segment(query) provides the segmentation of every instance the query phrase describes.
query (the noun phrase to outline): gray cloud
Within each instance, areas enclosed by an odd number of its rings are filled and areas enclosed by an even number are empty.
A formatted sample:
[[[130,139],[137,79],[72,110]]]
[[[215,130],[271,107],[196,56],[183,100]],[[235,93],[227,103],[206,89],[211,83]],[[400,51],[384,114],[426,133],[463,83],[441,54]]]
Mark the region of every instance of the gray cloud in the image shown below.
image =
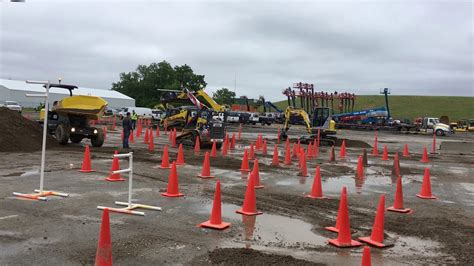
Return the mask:
[[[1,78],[26,79],[55,79],[62,76],[65,81],[83,86],[108,89],[120,73],[134,70],[137,65],[166,60],[173,64],[188,64],[198,73],[207,75],[208,90],[212,91],[223,86],[233,88],[235,74],[237,78],[237,93],[255,97],[262,94],[272,100],[284,99],[280,90],[298,81],[314,83],[318,90],[344,90],[361,94],[377,94],[380,87],[391,87],[394,94],[442,95],[461,95],[474,96],[473,75],[473,7],[471,1],[400,1],[381,3],[359,1],[355,2],[203,2],[103,1],[99,3],[92,1],[30,1],[26,3],[0,3],[0,74]]]

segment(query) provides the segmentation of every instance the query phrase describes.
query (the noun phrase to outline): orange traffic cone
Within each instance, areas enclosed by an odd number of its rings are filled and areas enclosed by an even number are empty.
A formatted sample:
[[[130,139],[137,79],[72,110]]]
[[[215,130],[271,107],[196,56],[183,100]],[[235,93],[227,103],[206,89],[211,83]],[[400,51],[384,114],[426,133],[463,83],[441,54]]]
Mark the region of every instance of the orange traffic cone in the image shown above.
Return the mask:
[[[261,148],[261,143],[262,145],[261,140],[261,135],[260,133],[257,137],[255,144],[255,146],[256,150],[260,150]]]
[[[340,158],[342,159],[346,157],[346,143],[344,139],[342,142],[342,143],[339,155]]]
[[[262,212],[258,211],[257,212],[256,203],[256,195],[254,181],[254,179],[251,174],[249,180],[247,187],[243,204],[242,208],[235,212],[240,214],[247,215],[258,215],[263,214]]]
[[[396,193],[395,194],[394,205],[386,209],[389,211],[404,213],[408,213],[412,210],[408,208],[404,208],[403,196],[402,181],[401,177],[399,174],[397,181]]]
[[[325,227],[325,229],[330,231],[338,233],[339,231],[340,225],[340,221],[342,216],[341,212],[342,213],[344,207],[343,207],[342,194],[346,195],[347,194],[346,187],[343,187],[342,190],[340,202],[338,210],[338,213],[336,219],[336,225],[334,226],[329,227]]]
[[[299,149],[296,142],[295,144],[294,142],[292,152],[292,156],[290,157],[294,158],[297,158],[298,156]]]
[[[359,237],[359,240],[365,242],[374,246],[382,248],[388,246],[388,245],[383,243],[384,239],[384,225],[385,203],[385,195],[383,194],[382,193],[379,203],[375,219],[374,224],[372,228],[372,232],[370,237]]]
[[[335,159],[335,153],[334,146],[332,146],[330,151],[330,155],[329,162],[333,162],[337,161]]]
[[[130,133],[129,140],[130,143],[134,143],[134,136],[133,132],[134,134],[133,129]]]
[[[300,170],[298,175],[301,176],[306,177],[310,176],[308,175],[306,159],[306,154],[303,149],[303,151],[301,152],[300,159],[301,164],[300,166]]]
[[[243,172],[248,172],[250,171],[249,167],[248,156],[247,149],[244,149],[244,152],[242,161],[240,171]]]
[[[364,170],[362,160],[362,156],[359,156],[358,158],[358,162],[357,166],[356,175],[357,178],[363,178],[364,176]]]
[[[274,166],[279,166],[279,158],[278,153],[277,144],[274,145],[273,157],[271,165]]]
[[[403,155],[403,157],[408,157],[410,156],[408,146],[406,143],[404,146]]]
[[[258,159],[255,159],[252,171],[250,175],[253,176],[249,179],[252,179],[253,177],[254,181],[255,189],[259,189],[264,188],[264,186],[260,184],[259,166],[259,164]]]
[[[154,147],[155,149],[154,142],[154,137],[151,130],[150,129],[149,140],[149,145],[148,149],[150,153],[154,153]]]
[[[222,149],[221,150],[221,154],[223,157],[227,156],[228,152],[228,138],[226,137],[223,143]]]
[[[114,157],[113,160],[112,167],[110,171],[109,176],[105,179],[108,181],[114,182],[119,181],[124,181],[126,180],[122,178],[120,173],[114,174],[113,171],[117,171],[120,170],[119,161],[118,157]],[[115,154],[118,154],[118,151],[115,151]]]
[[[176,166],[176,162],[173,161],[171,168],[170,175],[169,173],[168,183],[167,192],[163,193],[160,194],[167,197],[180,197],[185,195],[179,192],[178,176]]]
[[[109,211],[106,207],[103,211],[98,243],[96,252],[95,265],[106,266],[112,266],[112,254],[111,237],[110,226]]]
[[[160,129],[159,124],[156,129],[156,137],[160,137]]]
[[[200,152],[200,140],[199,136],[196,136],[195,144],[194,149],[194,153],[199,154]]]
[[[255,159],[255,152],[253,142],[250,143],[249,155],[249,159],[251,160]]]
[[[307,147],[307,157],[308,159],[313,158],[313,151],[312,142],[310,141]]]
[[[212,147],[211,150],[210,157],[217,157],[217,154],[216,141],[213,141]]]
[[[292,163],[291,158],[290,145],[288,145],[290,144],[286,145],[285,158],[284,164],[287,165],[291,165]]]
[[[199,225],[200,227],[204,227],[221,230],[226,228],[230,226],[231,224],[226,222],[222,222],[221,205],[221,196],[220,181],[216,182],[215,194],[213,203],[213,207],[211,213],[210,220],[207,221],[200,224]]]
[[[379,155],[378,150],[378,136],[376,131],[375,133],[374,142],[372,154],[373,156],[377,156]]]
[[[351,239],[350,223],[348,210],[347,195],[345,192],[345,187],[343,187],[343,191],[341,196],[340,207],[343,208],[339,210],[338,217],[340,224],[338,230],[338,237],[335,239],[329,239],[328,243],[338,247],[355,247],[363,245],[359,242]]]
[[[235,133],[232,133],[231,143],[230,147],[231,149],[235,149],[236,142],[236,138]]]
[[[362,258],[361,266],[371,266],[371,255],[370,248],[368,246],[364,246],[364,248]]]
[[[176,128],[174,128],[172,136],[172,147],[175,148],[176,148],[177,142],[176,143],[177,133]]]
[[[313,154],[314,158],[317,158],[319,155],[319,149],[318,144],[316,138],[313,143]]]
[[[396,152],[394,158],[393,166],[392,170],[392,174],[391,175],[396,177],[399,176],[400,176],[400,166],[398,152]]]
[[[168,146],[166,145],[164,145],[163,153],[162,158],[161,166],[158,168],[164,169],[168,169],[170,168],[169,157],[168,150]]]
[[[320,167],[319,165],[318,165],[315,172],[314,179],[312,187],[311,194],[304,196],[306,197],[314,199],[324,199],[328,198],[323,196],[321,180]]]
[[[106,127],[104,127],[102,128],[104,137],[104,143],[106,141],[107,135],[107,131]]]
[[[202,169],[201,174],[198,175],[198,177],[205,178],[213,178],[215,177],[211,175],[210,170],[210,163],[209,154],[210,153],[206,152],[203,164],[203,168]]]
[[[383,149],[382,159],[383,161],[387,161],[389,160],[388,155],[388,150],[386,145],[384,145],[384,151]]]
[[[267,140],[265,139],[263,140],[262,151],[262,155],[267,155],[268,151],[267,148],[268,150],[267,145]]]
[[[363,152],[362,159],[363,165],[364,167],[368,166],[368,160],[367,153],[365,148],[363,148]]]
[[[145,133],[143,141],[144,144],[148,144],[149,140],[149,129],[150,128],[146,127]]]
[[[436,197],[432,195],[431,189],[430,174],[430,170],[429,168],[425,168],[424,174],[423,181],[420,193],[416,195],[418,197],[424,199],[436,199]]]
[[[429,163],[428,152],[427,154],[427,149],[425,146],[424,149],[423,154],[421,162],[425,163]]]
[[[182,142],[179,146],[178,152],[177,154],[176,165],[179,166],[184,165],[185,163],[183,151],[183,149]]]
[[[169,133],[170,133],[168,136],[168,142],[171,143],[173,138],[173,132],[171,129]]]
[[[80,172],[95,172],[95,170],[92,170],[91,166],[91,162],[90,155],[89,145],[86,145],[82,166]]]

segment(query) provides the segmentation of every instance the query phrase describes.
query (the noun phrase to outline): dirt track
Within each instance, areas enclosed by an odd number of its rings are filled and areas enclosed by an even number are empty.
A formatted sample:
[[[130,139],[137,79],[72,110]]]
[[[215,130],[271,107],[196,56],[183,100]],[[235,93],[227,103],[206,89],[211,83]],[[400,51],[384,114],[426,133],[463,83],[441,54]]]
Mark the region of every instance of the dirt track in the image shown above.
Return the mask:
[[[141,139],[134,144],[135,166],[134,198],[141,203],[162,206],[162,212],[146,211],[145,218],[112,213],[111,218],[114,262],[125,264],[158,264],[167,263],[202,264],[268,264],[277,262],[281,264],[302,263],[296,259],[325,264],[360,264],[361,248],[339,250],[326,244],[326,239],[335,238],[336,234],[326,231],[323,227],[334,225],[342,186],[347,186],[350,218],[353,238],[369,235],[379,197],[385,192],[387,207],[393,203],[394,186],[391,176],[392,161],[384,162],[378,158],[370,157],[365,179],[358,183],[354,176],[357,156],[361,153],[361,147],[348,147],[349,158],[328,164],[328,147],[322,147],[318,158],[307,161],[311,177],[303,178],[297,176],[297,167],[270,167],[271,157],[259,155],[261,176],[265,188],[257,190],[257,207],[265,213],[252,219],[238,215],[234,212],[242,203],[247,178],[238,172],[243,148],[256,138],[256,129],[269,139],[269,152],[273,146],[276,131],[274,127],[244,128],[243,138],[228,157],[220,157],[211,159],[211,171],[222,181],[223,219],[232,223],[231,229],[220,232],[199,228],[195,225],[208,219],[214,188],[215,180],[201,180],[195,176],[201,169],[202,155],[195,155],[188,149],[185,155],[187,165],[179,168],[180,189],[187,197],[178,199],[167,199],[158,194],[166,188],[168,171],[152,168],[159,164],[162,145],[168,141],[166,136],[160,137],[156,146],[159,150],[154,154],[149,154]],[[125,201],[127,194],[127,183],[110,183],[103,181],[109,170],[114,147],[119,144],[119,133],[108,133],[106,147],[91,150],[95,173],[84,174],[77,171],[80,167],[83,149],[80,144],[48,150],[48,163],[45,187],[71,193],[70,198],[39,202],[16,199],[10,195],[13,191],[28,192],[38,187],[39,153],[2,153],[4,159],[0,166],[0,178],[2,185],[0,192],[0,264],[90,264],[94,259],[101,212],[95,209],[97,205],[110,206],[117,200]],[[372,248],[372,257],[374,264],[473,264],[474,247],[465,243],[474,243],[474,206],[473,155],[438,154],[430,156],[431,162],[426,165],[419,162],[422,147],[431,143],[431,137],[379,133],[380,149],[386,144],[392,157],[395,150],[400,150],[408,142],[413,153],[411,158],[401,158],[401,169],[404,180],[405,205],[415,211],[408,215],[386,212],[385,221],[386,240],[395,245],[383,250]],[[312,178],[316,164],[320,164],[324,191],[330,199],[323,201],[313,201],[302,196],[311,190]],[[420,189],[423,170],[428,165],[431,169],[433,192],[439,199],[430,201],[418,199],[415,195]],[[341,131],[337,136],[372,144],[373,132]],[[473,142],[471,135],[457,135],[437,142],[459,140]],[[171,158],[175,157],[176,150],[171,149]],[[304,131],[292,130],[294,136]],[[243,247],[251,248],[256,251],[247,251]],[[284,145],[279,145],[280,154]]]

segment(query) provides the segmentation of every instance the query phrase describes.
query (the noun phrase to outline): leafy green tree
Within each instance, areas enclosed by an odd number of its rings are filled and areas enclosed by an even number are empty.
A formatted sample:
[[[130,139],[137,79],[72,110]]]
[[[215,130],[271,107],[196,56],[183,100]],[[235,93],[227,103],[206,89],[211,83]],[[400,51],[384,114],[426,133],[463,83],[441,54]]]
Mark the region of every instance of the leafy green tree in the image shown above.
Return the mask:
[[[222,89],[218,89],[213,95],[213,98],[217,103],[222,104],[232,105],[235,101],[235,96],[236,96],[235,92],[228,90],[230,89],[224,88],[220,88]]]
[[[120,80],[112,84],[112,90],[115,90],[135,99],[136,101],[136,106],[152,107],[159,103],[164,91],[160,91],[157,89],[174,90],[180,90],[182,86],[194,91],[200,88],[204,88],[207,84],[204,79],[205,75],[198,75],[193,72],[192,68],[186,65],[172,67],[166,60],[159,63],[152,63],[149,65],[139,65],[134,72],[120,73]]]

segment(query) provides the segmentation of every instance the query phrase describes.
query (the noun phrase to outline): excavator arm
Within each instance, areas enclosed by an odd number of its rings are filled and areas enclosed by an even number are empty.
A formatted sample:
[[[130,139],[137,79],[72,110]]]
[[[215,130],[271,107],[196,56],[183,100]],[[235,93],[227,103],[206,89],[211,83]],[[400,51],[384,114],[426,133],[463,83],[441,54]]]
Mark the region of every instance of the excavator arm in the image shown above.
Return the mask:
[[[287,139],[287,131],[289,130],[290,126],[290,121],[292,117],[301,117],[305,123],[306,129],[309,134],[311,134],[312,130],[312,128],[309,116],[306,111],[300,108],[295,108],[290,106],[286,108],[285,113],[285,119],[283,127],[282,135],[283,139]]]

